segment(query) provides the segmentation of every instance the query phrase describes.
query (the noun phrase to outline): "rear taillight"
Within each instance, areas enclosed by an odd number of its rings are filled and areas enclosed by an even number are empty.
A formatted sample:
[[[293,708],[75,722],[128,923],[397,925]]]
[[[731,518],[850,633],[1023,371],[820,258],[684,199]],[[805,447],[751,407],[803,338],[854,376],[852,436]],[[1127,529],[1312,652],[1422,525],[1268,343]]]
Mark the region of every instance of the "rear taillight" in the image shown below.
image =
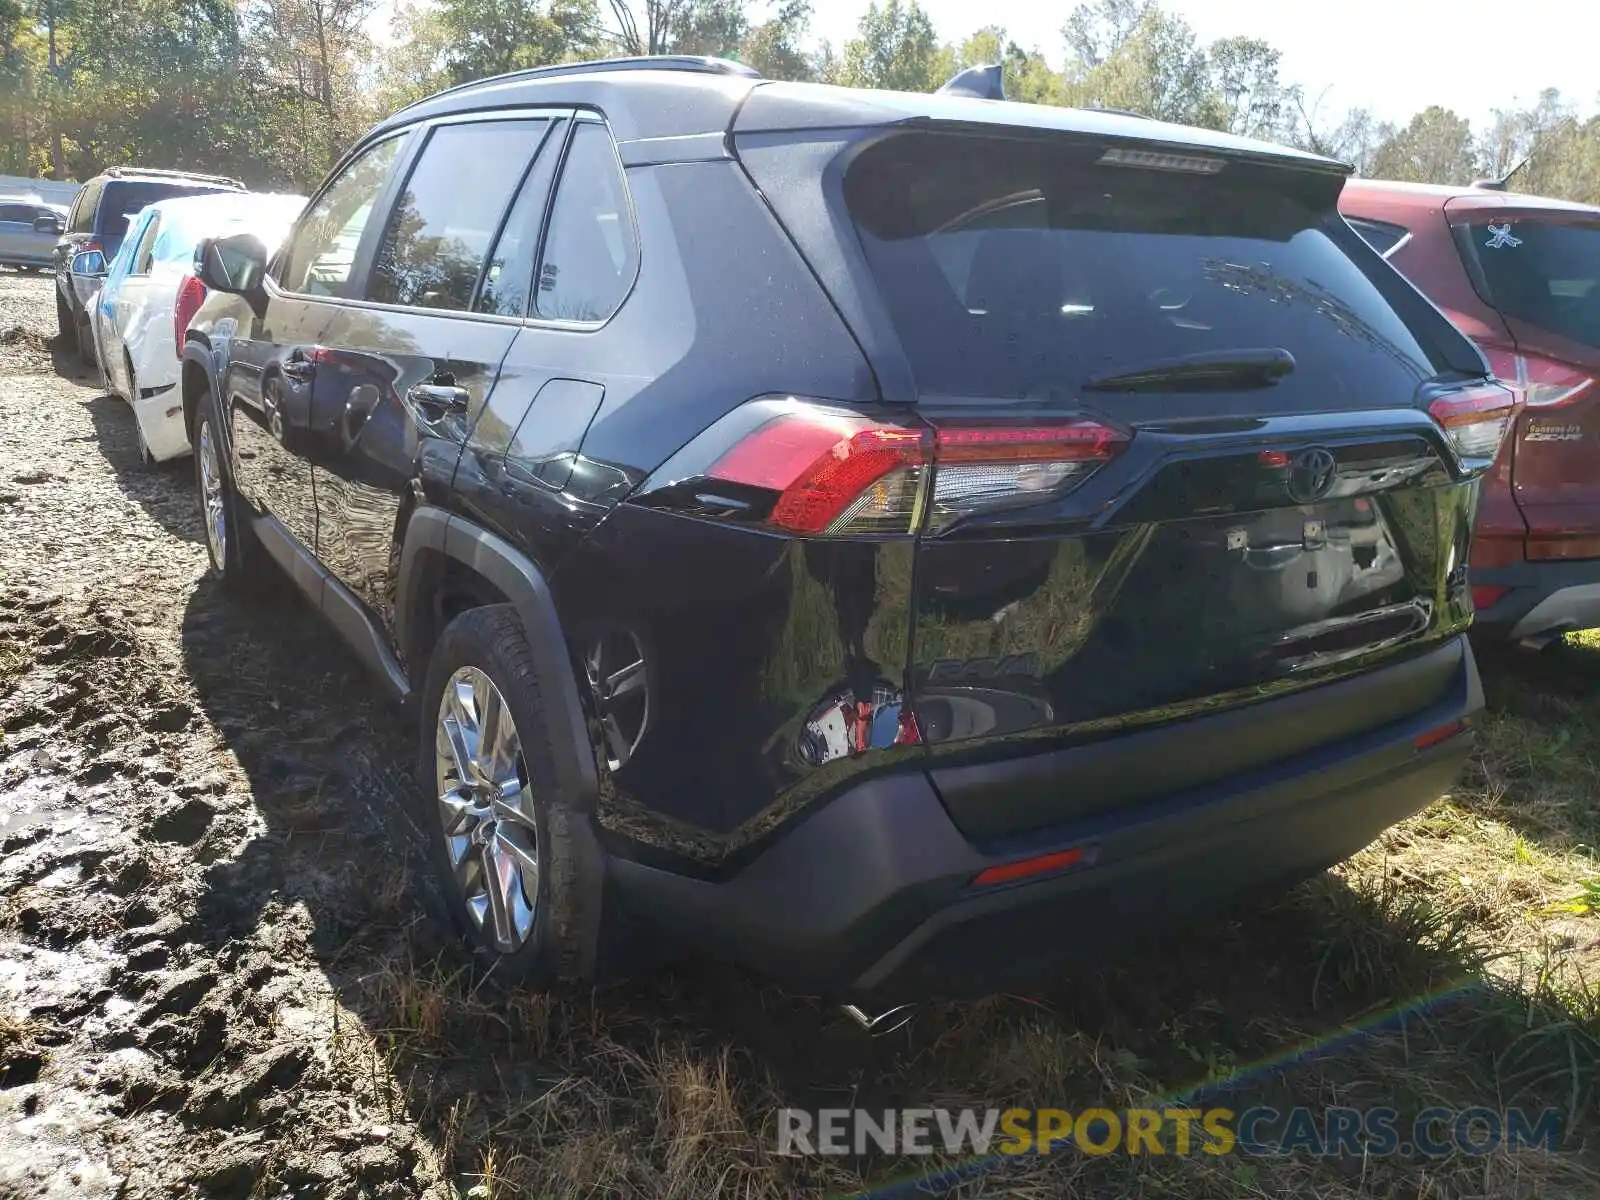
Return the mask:
[[[1496,383],[1482,383],[1442,394],[1432,401],[1428,411],[1443,429],[1465,468],[1479,472],[1487,470],[1498,453],[1516,410],[1518,398],[1514,390]]]
[[[1567,364],[1525,354],[1519,362],[1520,381],[1527,406],[1545,408],[1572,404],[1591,392],[1595,386],[1596,380],[1584,371]]]
[[[916,427],[879,423],[857,415],[796,403],[733,444],[704,473],[710,478],[777,493],[765,520],[771,525],[795,532],[849,534],[908,531],[913,522],[927,464],[929,433]]]
[[[1113,426],[1089,419],[1016,422],[989,420],[951,421],[932,426],[913,417],[870,416],[812,400],[762,398],[740,408],[686,447],[642,490],[641,498],[731,519],[754,520],[791,532],[814,535],[906,534],[924,527],[936,532],[977,513],[1032,504],[1072,491],[1126,447],[1130,434]]]
[[[208,288],[194,275],[186,275],[181,281],[174,304],[173,315],[176,351],[178,356],[182,357],[187,328],[208,294]]]
[[[996,424],[940,425],[935,434],[936,465],[932,503],[931,526],[935,531],[976,512],[1027,505],[1074,489],[1125,448],[1130,436],[1120,429],[1088,419],[1046,424]]]
[[[1489,609],[1501,599],[1510,591],[1509,587],[1480,585],[1471,587],[1471,595],[1474,609],[1479,611]]]

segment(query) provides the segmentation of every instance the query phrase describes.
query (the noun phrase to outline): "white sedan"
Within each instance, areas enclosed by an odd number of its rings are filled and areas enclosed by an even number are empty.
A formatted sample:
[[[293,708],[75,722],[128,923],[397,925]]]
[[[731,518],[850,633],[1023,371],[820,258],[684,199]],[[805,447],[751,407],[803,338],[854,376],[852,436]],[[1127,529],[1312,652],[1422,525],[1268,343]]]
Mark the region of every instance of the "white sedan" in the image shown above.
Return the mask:
[[[181,351],[186,327],[207,291],[193,273],[194,252],[200,239],[244,232],[255,234],[272,251],[276,250],[305,206],[305,197],[279,194],[222,193],[162,200],[145,207],[131,220],[129,233],[109,267],[90,311],[97,357],[107,388],[131,403],[137,423],[141,456],[147,464],[177,457],[190,451],[178,385],[181,375]]]

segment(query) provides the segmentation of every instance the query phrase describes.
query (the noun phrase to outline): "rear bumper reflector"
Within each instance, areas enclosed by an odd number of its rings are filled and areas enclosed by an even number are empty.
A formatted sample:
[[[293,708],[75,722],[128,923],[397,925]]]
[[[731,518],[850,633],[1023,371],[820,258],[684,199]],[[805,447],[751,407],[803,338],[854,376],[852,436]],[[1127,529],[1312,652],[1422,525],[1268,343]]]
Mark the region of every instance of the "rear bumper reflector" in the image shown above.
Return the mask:
[[[1465,720],[1457,719],[1418,736],[1414,741],[1414,745],[1417,751],[1427,750],[1448,740],[1463,732],[1467,727]]]
[[[986,868],[975,876],[972,882],[972,886],[992,886],[1059,871],[1078,865],[1088,865],[1093,859],[1093,847],[1080,846]]]

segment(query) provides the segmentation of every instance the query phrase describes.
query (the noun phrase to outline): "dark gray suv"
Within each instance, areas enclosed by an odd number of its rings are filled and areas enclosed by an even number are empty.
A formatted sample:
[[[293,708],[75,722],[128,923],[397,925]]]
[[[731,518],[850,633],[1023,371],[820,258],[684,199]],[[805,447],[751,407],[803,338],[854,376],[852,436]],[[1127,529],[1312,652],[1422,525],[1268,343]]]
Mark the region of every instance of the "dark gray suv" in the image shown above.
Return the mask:
[[[129,230],[130,221],[149,203],[175,196],[245,190],[243,183],[223,177],[184,172],[120,167],[110,169],[84,183],[74,200],[53,254],[59,332],[63,340],[75,344],[84,363],[94,362],[94,340],[88,324],[87,305]]]
[[[1465,633],[1473,614],[1465,570],[1474,502],[1515,407],[1472,345],[1350,229],[1336,211],[1346,168],[1293,150],[1104,112],[772,82],[713,59],[621,60],[528,71],[443,92],[383,121],[335,167],[276,256],[246,234],[202,244],[196,272],[211,293],[186,331],[183,387],[214,574],[247,592],[262,569],[286,572],[414,716],[420,785],[442,887],[466,936],[504,972],[588,977],[631,961],[625,951],[691,945],[737,958],[807,990],[868,1000],[994,989],[1336,863],[1453,785],[1483,699]]]

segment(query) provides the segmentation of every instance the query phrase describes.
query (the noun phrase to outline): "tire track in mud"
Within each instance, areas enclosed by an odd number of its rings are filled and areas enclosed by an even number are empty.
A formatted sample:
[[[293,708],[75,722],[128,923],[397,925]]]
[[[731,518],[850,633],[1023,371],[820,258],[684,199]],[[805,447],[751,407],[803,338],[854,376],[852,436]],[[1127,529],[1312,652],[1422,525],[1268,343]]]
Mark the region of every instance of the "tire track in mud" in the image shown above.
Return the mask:
[[[442,1195],[431,1139],[411,1123],[356,1012],[364,982],[415,950],[417,898],[408,863],[418,849],[408,779],[384,764],[409,762],[396,716],[294,595],[269,595],[250,605],[224,598],[206,577],[189,459],[150,471],[140,468],[131,413],[54,344],[50,281],[0,273],[0,1196]]]

